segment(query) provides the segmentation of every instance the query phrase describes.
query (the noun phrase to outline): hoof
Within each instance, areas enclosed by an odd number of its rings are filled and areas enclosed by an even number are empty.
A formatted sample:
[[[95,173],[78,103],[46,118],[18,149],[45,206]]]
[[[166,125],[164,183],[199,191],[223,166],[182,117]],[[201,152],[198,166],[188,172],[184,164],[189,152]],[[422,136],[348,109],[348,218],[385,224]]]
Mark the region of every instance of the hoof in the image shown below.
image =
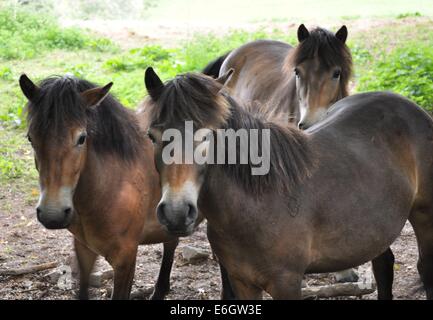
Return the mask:
[[[149,295],[149,300],[164,300],[167,293],[159,292],[155,291],[154,290],[150,296]]]

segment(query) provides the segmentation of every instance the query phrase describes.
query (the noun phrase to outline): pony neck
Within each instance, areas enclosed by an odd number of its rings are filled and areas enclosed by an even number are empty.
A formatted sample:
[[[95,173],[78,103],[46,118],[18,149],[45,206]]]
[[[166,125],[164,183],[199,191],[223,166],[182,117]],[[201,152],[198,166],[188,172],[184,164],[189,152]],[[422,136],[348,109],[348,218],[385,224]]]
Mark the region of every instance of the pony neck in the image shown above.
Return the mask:
[[[231,97],[226,95],[227,101],[231,107],[231,112],[223,129],[232,129],[236,131],[240,129],[246,129],[249,135],[254,130],[258,133],[259,139],[258,149],[264,161],[269,161],[268,172],[263,174],[253,175],[253,168],[258,167],[251,162],[251,153],[248,151],[248,164],[223,164],[211,165],[211,170],[217,170],[221,171],[247,192],[258,197],[268,192],[276,192],[284,194],[288,194],[292,188],[296,187],[310,172],[313,166],[314,158],[310,149],[308,140],[304,133],[287,125],[278,124],[275,119],[271,119],[270,116],[262,113],[253,113],[239,106]],[[239,144],[236,145],[236,160],[240,160],[240,151]],[[261,151],[269,152],[265,156]],[[249,141],[249,149],[251,146],[251,141]],[[263,147],[266,142],[268,147]],[[259,164],[262,168],[264,163]],[[267,140],[266,135],[270,138]]]

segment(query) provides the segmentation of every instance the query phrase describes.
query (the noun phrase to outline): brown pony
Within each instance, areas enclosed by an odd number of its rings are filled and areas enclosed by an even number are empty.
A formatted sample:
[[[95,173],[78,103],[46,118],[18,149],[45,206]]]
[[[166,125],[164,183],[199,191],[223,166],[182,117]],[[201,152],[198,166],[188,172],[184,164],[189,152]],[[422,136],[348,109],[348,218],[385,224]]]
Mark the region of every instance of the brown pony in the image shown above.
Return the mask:
[[[433,299],[433,121],[421,108],[405,98],[394,94],[382,92],[359,94],[344,98],[332,106],[326,119],[305,131],[279,124],[261,114],[254,114],[241,107],[222,87],[229,74],[218,81],[201,74],[185,74],[163,84],[152,69],[147,69],[145,82],[153,102],[149,107],[152,118],[149,132],[156,146],[155,155],[162,185],[170,192],[163,193],[158,208],[160,219],[168,228],[185,232],[194,219],[190,216],[191,206],[200,209],[208,222],[208,237],[215,254],[227,270],[231,284],[237,297],[244,299],[261,298],[263,289],[276,299],[301,299],[301,282],[304,274],[340,271],[372,260],[379,298],[391,298],[393,265],[389,255],[389,247],[400,233],[407,219],[412,223],[418,241],[419,251],[418,269],[429,299]],[[161,157],[166,143],[160,136],[169,128],[181,128],[187,119],[193,122],[195,131],[206,127],[217,135],[219,129],[270,131],[270,167],[267,175],[252,175],[254,163],[236,164],[165,164]],[[195,147],[211,157],[216,154],[210,144],[198,141]],[[239,155],[239,142],[234,150]]]
[[[25,74],[20,77],[20,86],[28,101],[28,137],[34,150],[36,167],[39,172],[41,194],[37,207],[37,219],[48,229],[68,229],[74,236],[75,251],[78,259],[80,274],[79,299],[88,299],[89,276],[98,255],[103,256],[114,269],[114,280],[113,299],[125,299],[129,297],[135,270],[137,248],[139,244],[164,243],[164,252],[160,271],[152,299],[162,299],[169,290],[169,280],[174,254],[179,239],[169,235],[156,219],[155,209],[160,196],[159,177],[154,167],[152,143],[141,132],[135,115],[124,107],[108,92],[112,83],[100,88],[87,81],[71,77],[55,77],[44,79],[38,87]]]
[[[313,124],[324,118],[329,107],[335,102],[348,95],[348,86],[352,71],[352,57],[349,49],[345,44],[348,34],[346,26],[342,26],[335,34],[321,28],[313,29],[310,33],[302,23],[297,30],[299,45],[295,48],[284,42],[267,40],[261,40],[248,43],[210,63],[202,72],[206,74],[214,75],[219,64],[219,74],[223,75],[231,68],[237,71],[227,85],[231,90],[231,95],[244,102],[257,101],[265,112],[281,113],[286,114],[287,120],[298,124],[300,129],[306,129]],[[335,275],[338,281],[357,281],[357,275],[351,270],[346,270]]]
[[[259,40],[248,43],[232,51],[223,62],[219,74],[222,75],[232,68],[236,70],[228,86],[232,95],[240,101],[247,102],[256,101],[276,113],[285,112],[288,121],[296,123],[302,130],[307,128],[324,117],[328,108],[335,102],[348,95],[348,85],[352,72],[352,60],[350,51],[345,44],[347,37],[347,29],[344,25],[334,34],[322,28],[317,28],[309,32],[302,23],[297,32],[299,43],[296,49],[284,42],[269,40]],[[205,74],[216,68],[211,65],[222,62],[217,59],[205,68]]]

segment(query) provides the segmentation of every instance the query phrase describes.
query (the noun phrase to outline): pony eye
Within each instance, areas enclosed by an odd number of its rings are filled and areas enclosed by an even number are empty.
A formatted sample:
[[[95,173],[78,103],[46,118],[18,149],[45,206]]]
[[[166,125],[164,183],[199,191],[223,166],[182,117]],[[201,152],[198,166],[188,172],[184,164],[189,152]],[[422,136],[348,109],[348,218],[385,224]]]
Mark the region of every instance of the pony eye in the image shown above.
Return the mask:
[[[79,138],[77,142],[78,147],[79,146],[84,144],[86,140],[86,135],[84,134],[82,134]]]
[[[335,71],[333,74],[333,78],[336,79],[340,78],[341,74],[341,71],[339,70]]]
[[[296,77],[299,77],[300,75],[299,69],[297,68],[295,68],[294,71]]]

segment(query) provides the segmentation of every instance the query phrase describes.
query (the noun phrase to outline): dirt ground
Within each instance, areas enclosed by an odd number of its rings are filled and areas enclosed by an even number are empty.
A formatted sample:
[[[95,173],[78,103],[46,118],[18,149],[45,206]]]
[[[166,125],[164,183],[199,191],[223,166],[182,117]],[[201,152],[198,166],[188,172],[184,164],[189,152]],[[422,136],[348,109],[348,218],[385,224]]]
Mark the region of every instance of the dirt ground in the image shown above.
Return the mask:
[[[61,265],[67,265],[71,262],[72,246],[72,235],[66,230],[53,231],[47,230],[37,222],[34,207],[17,205],[11,212],[0,212],[0,244],[3,249],[0,253],[0,269],[8,269],[57,261]],[[196,232],[190,237],[182,239],[176,252],[176,257],[171,278],[171,292],[166,299],[219,299],[220,281],[218,264],[212,258],[209,245],[207,241],[205,224],[202,224]],[[76,283],[72,283],[72,287],[65,286],[62,281],[53,284],[48,281],[46,277],[52,270],[48,270],[20,276],[0,276],[0,299],[74,299],[76,292]],[[425,299],[425,293],[420,287],[416,266],[417,253],[416,242],[412,229],[408,223],[403,230],[401,235],[392,246],[396,259],[395,271],[394,294],[395,299]],[[150,246],[141,246],[139,250],[133,290],[142,289],[149,292],[157,278],[162,251],[162,245],[152,245]],[[187,245],[209,252],[209,258],[195,264],[186,264],[181,255],[181,247]],[[106,280],[100,288],[91,288],[91,295],[93,299],[107,299],[112,286],[112,280]],[[307,284],[311,286],[333,282],[333,275],[308,275]],[[2,189],[2,201],[19,204],[23,202],[19,195]],[[97,266],[98,270],[106,270],[110,269],[109,265],[100,259]],[[376,293],[362,297],[364,299],[376,299]],[[348,296],[344,299],[354,299]]]

